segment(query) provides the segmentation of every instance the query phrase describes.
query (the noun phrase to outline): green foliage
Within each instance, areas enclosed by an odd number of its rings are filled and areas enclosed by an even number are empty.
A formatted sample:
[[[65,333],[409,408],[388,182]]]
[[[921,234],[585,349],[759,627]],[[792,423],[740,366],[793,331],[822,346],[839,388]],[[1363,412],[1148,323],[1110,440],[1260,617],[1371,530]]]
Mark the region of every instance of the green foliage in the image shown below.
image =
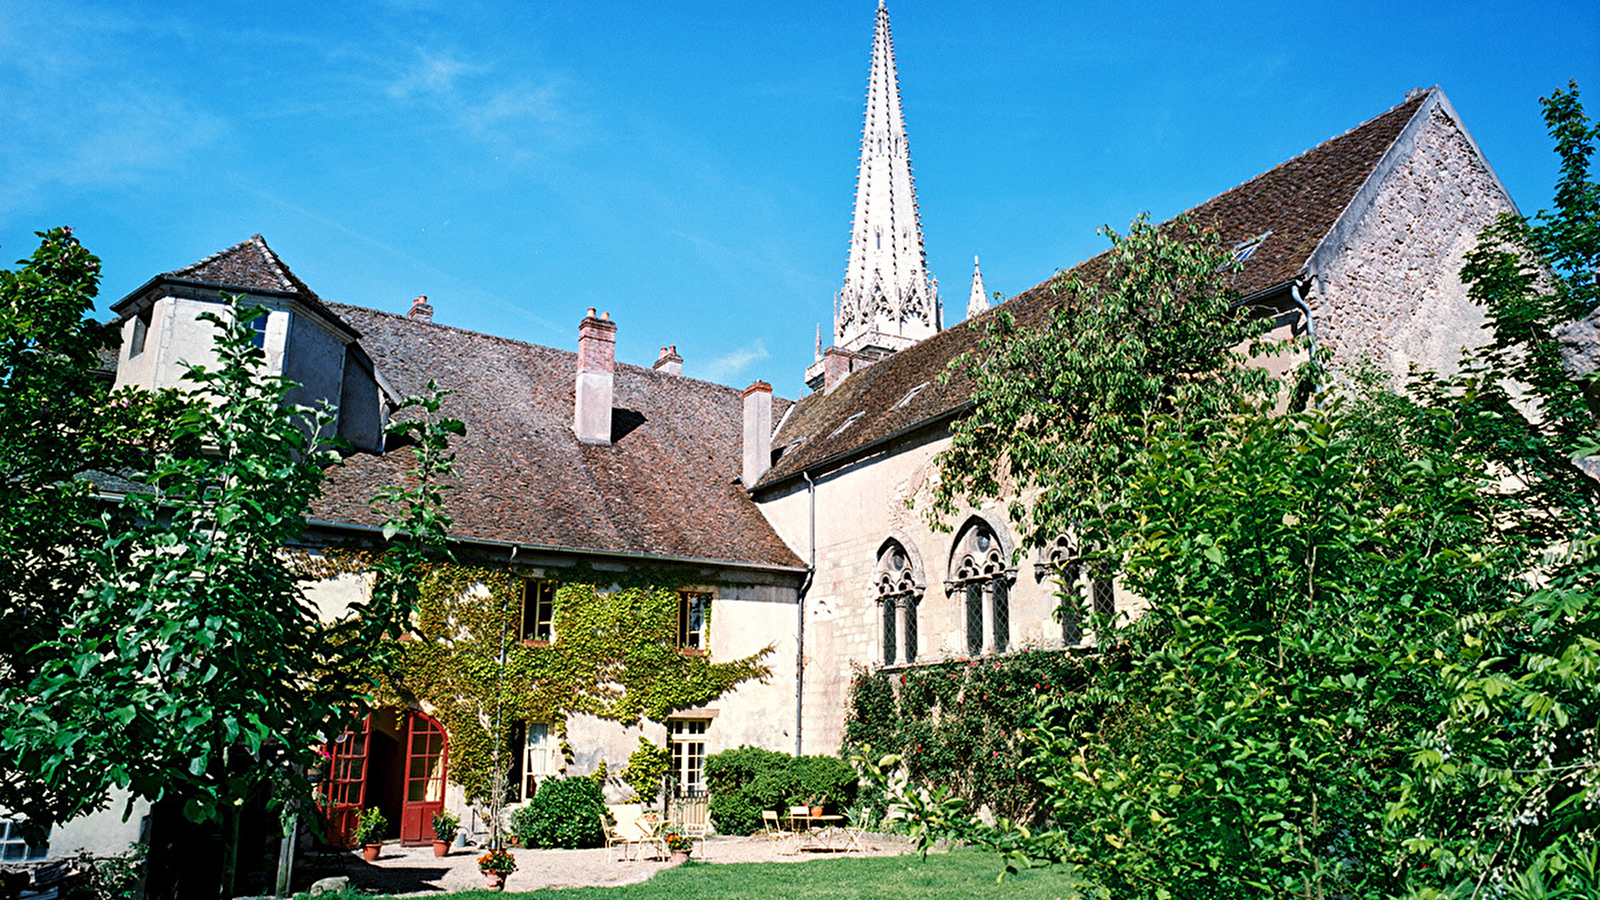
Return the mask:
[[[708,813],[720,834],[752,834],[762,828],[762,810],[781,811],[798,792],[799,782],[792,766],[793,756],[756,747],[745,746],[709,755],[705,762],[705,775],[709,796]]]
[[[388,823],[381,810],[375,807],[370,807],[362,810],[359,815],[358,820],[353,836],[357,845],[363,845],[381,842],[388,827]]]
[[[498,874],[507,876],[516,871],[517,866],[514,858],[507,850],[497,848],[489,851],[478,858],[477,863],[481,872]]]
[[[543,781],[530,804],[515,811],[512,816],[512,832],[526,847],[545,848],[585,848],[601,846],[604,842],[607,813],[601,788],[590,778],[551,778]]]
[[[441,810],[433,815],[431,823],[437,841],[452,842],[460,829],[460,819],[456,814],[448,810]]]
[[[1595,486],[1571,461],[1596,449],[1594,416],[1563,366],[1557,337],[1568,320],[1593,311],[1597,192],[1585,173],[1597,132],[1585,124],[1574,91],[1544,101],[1564,167],[1555,213],[1497,222],[1463,272],[1495,331],[1494,343],[1466,361],[1458,378],[1420,374],[1403,395],[1355,377],[1316,409],[1279,416],[1248,408],[1204,422],[1176,416],[1147,418],[1148,431],[1124,466],[1105,532],[1128,586],[1151,607],[1089,670],[1085,689],[1042,697],[1026,761],[1044,791],[1046,820],[1040,827],[953,821],[946,798],[901,784],[899,809],[931,824],[922,834],[977,836],[1017,861],[1056,860],[1085,867],[1109,895],[1121,897],[1388,897],[1583,896],[1592,887],[1600,801],[1595,722],[1600,721],[1600,547]],[[882,709],[883,690],[863,691],[864,706]],[[878,780],[889,780],[899,757],[878,762]]]
[[[1157,228],[1143,216],[1134,219],[1126,237],[1103,227],[1112,247],[1093,263],[1055,278],[1043,320],[1019,324],[1005,307],[995,313],[977,350],[954,360],[944,379],[970,386],[975,410],[954,424],[951,446],[937,456],[941,473],[929,518],[938,528],[962,504],[1039,492],[1030,503],[1012,502],[1008,509],[1027,546],[1040,547],[1067,533],[1088,545],[1101,539],[1097,524],[1113,509],[1120,494],[1119,468],[1147,441],[1157,418],[1174,417],[1181,423],[1203,422],[1262,394],[1271,384],[1263,371],[1248,364],[1243,346],[1262,333],[1267,323],[1236,313],[1237,293],[1227,286],[1230,257],[1216,234],[1182,220]]]
[[[0,697],[28,697],[28,687],[51,656],[43,644],[60,636],[69,621],[73,604],[62,601],[79,593],[96,575],[87,553],[102,540],[96,525],[100,503],[85,472],[113,472],[147,462],[148,453],[171,440],[168,426],[185,403],[173,394],[110,393],[109,384],[98,376],[100,354],[117,345],[117,331],[91,319],[101,262],[80,245],[67,227],[39,233],[40,246],[16,271],[0,270],[0,635]],[[62,821],[101,804],[103,774],[90,767],[60,769],[48,780],[11,753],[0,752],[0,795],[11,813],[38,822]]]
[[[623,777],[625,781],[643,803],[651,803],[661,791],[663,780],[670,768],[670,757],[666,748],[653,744],[641,736],[638,747],[629,757]]]
[[[202,316],[216,327],[216,367],[190,366],[184,377],[195,399],[170,424],[172,440],[154,447],[144,468],[123,473],[137,485],[117,507],[92,518],[96,541],[82,552],[90,574],[75,595],[55,596],[65,610],[63,627],[34,648],[40,664],[29,684],[0,693],[6,715],[0,750],[51,792],[71,786],[90,804],[118,785],[143,798],[179,798],[188,819],[201,822],[230,814],[243,799],[267,791],[280,803],[306,789],[302,769],[316,762],[314,747],[346,724],[351,697],[367,693],[374,635],[395,631],[411,611],[404,603],[355,604],[346,620],[325,624],[304,592],[296,565],[282,550],[303,538],[306,511],[337,455],[320,441],[330,425],[329,413],[284,404],[291,382],[265,373],[265,353],[254,345],[248,322],[263,312],[230,298],[224,314]],[[437,468],[425,476],[419,491],[432,504],[427,479],[442,474]]]
[[[751,834],[762,829],[762,810],[782,811],[793,805],[811,805],[813,800],[839,808],[846,807],[855,801],[857,776],[850,765],[837,757],[821,756],[797,756],[746,746],[709,755],[704,764],[709,799],[708,812],[720,834]]]
[[[509,769],[512,738],[519,723],[547,722],[559,733],[569,715],[581,712],[634,725],[643,717],[661,721],[671,712],[709,701],[747,679],[767,677],[769,670],[763,661],[770,648],[744,658],[715,663],[706,655],[680,653],[676,645],[677,584],[683,577],[667,571],[633,573],[629,583],[605,594],[594,585],[618,580],[616,573],[599,574],[580,567],[561,574],[571,580],[556,589],[552,643],[522,643],[517,636],[523,580],[505,571],[454,565],[429,565],[422,577],[414,640],[397,641],[392,691],[402,700],[420,699],[432,707],[451,736],[451,773],[473,801],[490,801],[497,780]]]
[[[958,797],[973,798],[1001,816],[1024,821],[1034,820],[1042,795],[1040,783],[1022,766],[1027,753],[1024,731],[1033,719],[1038,695],[1075,690],[1084,685],[1086,668],[1094,661],[1056,651],[1027,651],[994,660],[957,660],[895,672],[857,670],[852,681],[845,735],[846,749],[896,755],[914,788],[940,788]],[[876,813],[885,812],[886,797],[864,797]]]

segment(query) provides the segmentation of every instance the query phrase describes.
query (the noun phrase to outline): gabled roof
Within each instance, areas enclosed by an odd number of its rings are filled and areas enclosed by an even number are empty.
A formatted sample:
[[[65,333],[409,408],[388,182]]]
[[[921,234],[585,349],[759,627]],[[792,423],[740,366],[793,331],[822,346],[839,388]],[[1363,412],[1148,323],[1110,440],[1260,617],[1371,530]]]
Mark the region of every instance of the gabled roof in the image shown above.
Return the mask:
[[[1232,285],[1246,297],[1262,295],[1295,280],[1380,167],[1386,153],[1426,104],[1443,101],[1442,92],[1435,88],[1408,97],[1403,103],[1186,212],[1192,223],[1217,230],[1225,247],[1264,237],[1236,272]],[[774,440],[774,448],[785,448],[779,460],[756,487],[769,487],[798,476],[801,471],[828,466],[858,456],[884,441],[964,412],[970,403],[971,383],[959,375],[943,386],[937,383],[949,362],[978,344],[989,311],[850,375],[830,393],[814,393],[801,399]],[[1054,303],[1053,277],[999,305],[1025,325],[1042,321]],[[1103,253],[1074,268],[1090,277],[1105,263]]]
[[[430,379],[455,392],[444,401],[445,414],[464,420],[468,434],[454,440],[456,485],[446,495],[454,538],[545,548],[803,570],[804,565],[774,531],[736,480],[741,467],[743,398],[736,389],[621,363],[615,365],[613,446],[580,444],[572,429],[577,354],[353,306],[329,304],[339,316],[362,331],[361,345],[390,384],[401,394],[420,394]],[[382,524],[367,502],[380,486],[401,483],[413,462],[410,451],[401,448],[381,455],[355,454],[332,473],[313,509],[313,519],[364,526]],[[779,416],[788,404],[775,404]]]
[[[130,303],[158,284],[164,283],[277,296],[298,300],[335,324],[356,333],[271,250],[258,232],[246,240],[204,258],[190,265],[157,276],[113,305],[112,309],[122,315]]]

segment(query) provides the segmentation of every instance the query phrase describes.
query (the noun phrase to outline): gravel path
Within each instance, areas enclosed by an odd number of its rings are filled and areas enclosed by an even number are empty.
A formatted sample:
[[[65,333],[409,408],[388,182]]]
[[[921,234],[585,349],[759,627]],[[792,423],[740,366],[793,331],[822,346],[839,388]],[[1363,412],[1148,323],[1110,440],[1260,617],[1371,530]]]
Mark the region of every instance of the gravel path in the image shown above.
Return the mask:
[[[482,887],[482,878],[475,865],[481,849],[455,849],[445,858],[434,858],[431,846],[406,847],[386,842],[378,862],[363,862],[358,851],[339,856],[336,861],[315,867],[302,867],[296,871],[297,888],[302,890],[316,879],[336,875],[348,875],[354,888],[404,896]],[[601,849],[583,850],[541,850],[511,849],[519,868],[507,880],[506,891],[528,891],[551,888],[625,884],[643,881],[673,864],[648,859],[618,862],[618,850]],[[841,855],[837,853],[812,851],[793,852],[792,842],[775,845],[761,835],[746,837],[711,837],[704,848],[696,846],[695,860],[713,864],[753,862],[798,862]],[[864,855],[885,856],[910,852],[909,843],[901,837],[872,835],[863,841],[867,849]]]

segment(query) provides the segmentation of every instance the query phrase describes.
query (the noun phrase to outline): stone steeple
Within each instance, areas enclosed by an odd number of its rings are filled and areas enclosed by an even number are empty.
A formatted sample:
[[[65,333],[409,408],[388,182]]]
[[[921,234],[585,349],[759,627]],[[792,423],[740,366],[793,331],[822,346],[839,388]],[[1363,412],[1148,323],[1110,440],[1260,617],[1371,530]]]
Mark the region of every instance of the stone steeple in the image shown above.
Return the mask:
[[[834,345],[866,362],[886,356],[939,332],[942,325],[936,283],[927,272],[923,237],[914,187],[907,135],[901,108],[888,13],[879,0],[859,164],[850,250],[844,284],[835,301]]]
[[[974,270],[972,284],[966,311],[966,316],[969,320],[986,311],[990,308],[990,302],[986,292],[979,267],[979,258],[975,254],[974,261]]]

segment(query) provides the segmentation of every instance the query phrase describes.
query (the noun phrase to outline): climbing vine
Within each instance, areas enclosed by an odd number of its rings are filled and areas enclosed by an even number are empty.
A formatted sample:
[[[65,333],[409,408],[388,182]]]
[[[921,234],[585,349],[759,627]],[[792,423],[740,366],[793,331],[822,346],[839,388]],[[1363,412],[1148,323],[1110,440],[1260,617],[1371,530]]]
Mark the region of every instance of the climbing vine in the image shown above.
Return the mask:
[[[1018,820],[1032,819],[1043,795],[1038,777],[1025,763],[1029,747],[1024,737],[1035,713],[1036,698],[1043,693],[1076,689],[1085,682],[1084,658],[1058,650],[1033,650],[993,659],[955,660],[890,672],[858,669],[853,679],[845,739],[847,752],[870,748],[875,758],[888,753],[900,756],[909,778],[917,786],[944,788],[968,800],[970,813],[985,803],[995,814]],[[882,802],[882,798],[862,798],[870,804]]]
[[[635,726],[644,719],[662,721],[672,712],[707,702],[746,680],[767,678],[771,671],[763,661],[773,648],[727,662],[712,662],[707,655],[682,651],[676,645],[678,588],[686,579],[671,572],[599,573],[587,567],[564,569],[554,595],[553,642],[524,642],[518,635],[524,579],[509,571],[454,564],[432,564],[424,574],[414,631],[398,641],[393,669],[379,699],[393,704],[420,701],[450,733],[452,778],[465,788],[469,800],[486,800],[508,765],[516,728],[528,722],[547,722],[571,759],[565,740],[567,719],[574,714],[587,714]]]

